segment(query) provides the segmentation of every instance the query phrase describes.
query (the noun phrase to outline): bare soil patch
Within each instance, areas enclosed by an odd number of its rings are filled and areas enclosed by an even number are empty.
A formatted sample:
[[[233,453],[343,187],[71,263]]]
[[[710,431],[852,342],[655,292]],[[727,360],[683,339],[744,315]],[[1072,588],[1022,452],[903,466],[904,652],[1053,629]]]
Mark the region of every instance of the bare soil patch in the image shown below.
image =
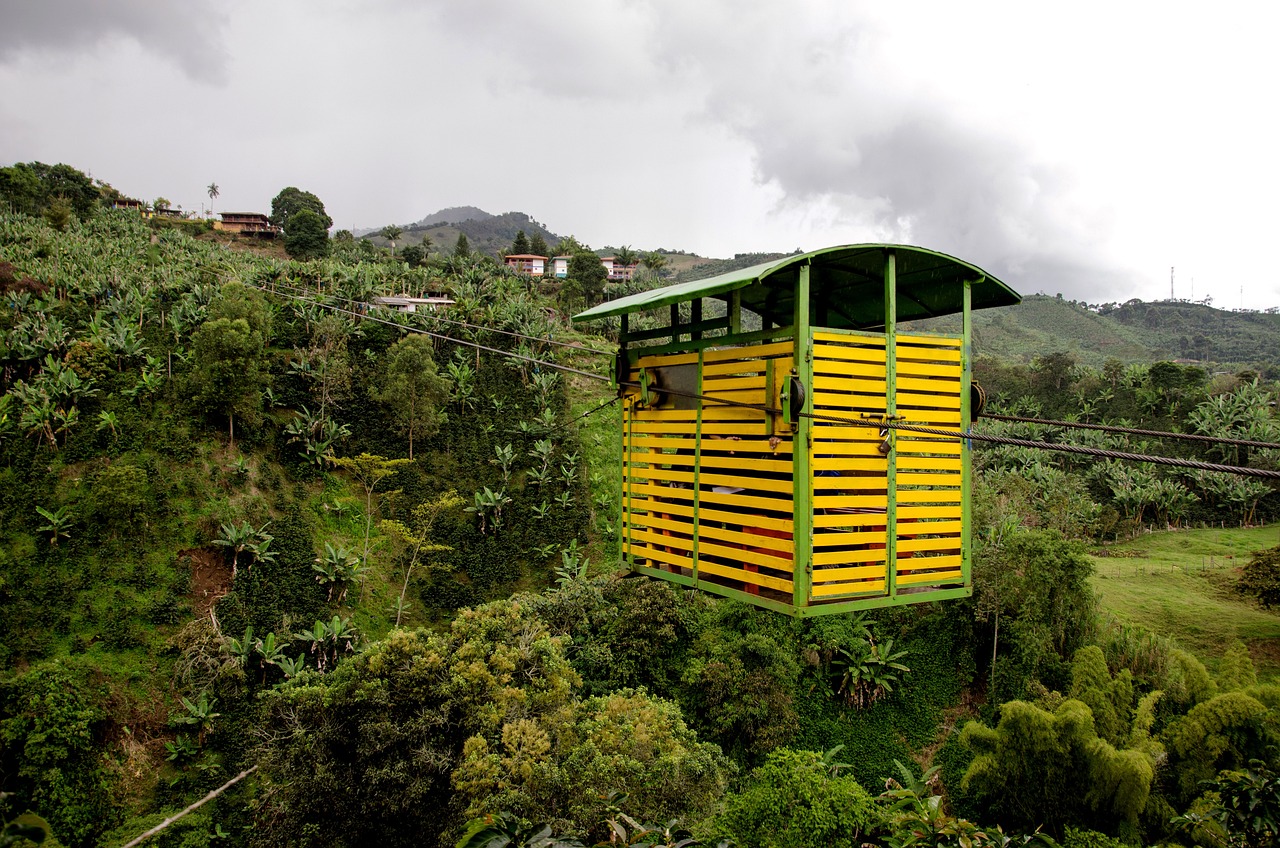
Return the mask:
[[[191,571],[191,596],[194,612],[198,618],[206,615],[216,602],[230,590],[232,583],[231,568],[220,553],[201,548],[179,551],[179,558],[190,563]]]

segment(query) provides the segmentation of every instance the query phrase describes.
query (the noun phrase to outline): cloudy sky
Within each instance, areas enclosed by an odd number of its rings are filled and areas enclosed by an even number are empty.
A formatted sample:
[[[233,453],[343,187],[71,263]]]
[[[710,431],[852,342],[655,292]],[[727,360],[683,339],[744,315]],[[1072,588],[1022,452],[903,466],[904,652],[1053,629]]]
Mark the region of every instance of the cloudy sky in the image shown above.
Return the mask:
[[[1280,232],[1277,95],[1280,52],[1271,44],[1280,16],[1275,4],[1160,2],[991,3],[714,0],[367,0],[359,3],[334,0],[3,0],[0,4],[0,161],[68,162],[132,195],[200,209],[210,181],[221,187],[217,210],[267,210],[276,191],[292,184],[320,195],[339,228],[409,223],[443,207],[470,204],[495,213],[517,210],[592,245],[677,248],[714,256],[896,240],[946,251],[983,266],[1019,290],[1098,301],[1168,298],[1171,266],[1176,267],[1176,295],[1230,308],[1280,306],[1280,267],[1264,252]]]

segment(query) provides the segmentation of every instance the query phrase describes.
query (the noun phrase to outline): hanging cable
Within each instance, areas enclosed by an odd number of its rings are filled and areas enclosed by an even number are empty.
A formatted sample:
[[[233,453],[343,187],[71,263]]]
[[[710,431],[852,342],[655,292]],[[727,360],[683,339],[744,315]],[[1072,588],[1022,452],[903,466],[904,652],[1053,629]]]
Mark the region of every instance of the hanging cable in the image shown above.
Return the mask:
[[[509,336],[548,345],[556,346],[576,351],[612,357],[613,352],[553,340],[485,326],[443,317],[432,312],[423,313],[413,312],[415,316],[481,331]],[[300,298],[318,305],[323,305],[311,297],[308,289],[292,285],[277,283],[270,289],[263,289],[271,292],[276,287],[307,293],[307,298]],[[367,302],[325,293],[319,296],[365,308],[371,305]]]
[[[1034,424],[1065,428],[1091,430],[1130,435],[1148,436],[1235,446],[1255,447],[1267,449],[1280,449],[1280,444],[1258,441],[1204,435],[1121,427],[1117,426],[1062,421],[1029,417],[992,414],[983,413],[982,418],[999,421]]]
[[[1280,471],[1220,464],[1153,455],[1139,454],[1051,442],[996,436],[955,429],[938,428],[909,424],[880,417],[856,419],[819,413],[801,412],[800,416],[813,420],[849,426],[894,430],[928,435],[1091,456],[1253,477],[1280,481]],[[315,301],[308,297],[282,294],[286,298],[308,301],[321,308],[439,339],[604,382],[613,382],[609,377],[436,333]],[[762,404],[755,404],[664,387],[662,391],[666,394],[770,414],[782,414],[783,410]],[[623,387],[640,388],[640,383],[622,382]]]

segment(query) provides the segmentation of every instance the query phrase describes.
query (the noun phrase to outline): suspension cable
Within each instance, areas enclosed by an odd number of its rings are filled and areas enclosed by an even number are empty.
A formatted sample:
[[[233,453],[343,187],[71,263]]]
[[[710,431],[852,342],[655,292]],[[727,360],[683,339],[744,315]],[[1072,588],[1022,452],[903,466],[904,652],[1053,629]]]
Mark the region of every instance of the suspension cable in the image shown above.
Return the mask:
[[[414,312],[415,316],[486,332],[500,334],[544,344],[556,346],[580,352],[586,352],[598,355],[613,356],[613,352],[573,344],[540,337],[535,337],[524,334],[447,318],[431,312],[422,313]],[[309,289],[277,282],[272,289],[263,289],[273,292],[275,286],[297,292],[305,292],[308,296],[302,299],[320,306],[324,305],[310,297]],[[364,307],[370,306],[368,302],[326,293],[320,296],[337,301]]]
[[[1267,442],[1205,435],[1141,429],[1088,423],[1062,421],[1030,417],[993,414],[984,413],[981,418],[1009,422],[1036,424],[1063,428],[1082,429],[1133,435],[1139,435],[1237,446],[1254,447],[1269,449],[1280,449],[1280,444]]]
[[[1280,481],[1280,471],[1228,465],[1154,455],[1139,454],[1051,442],[997,436],[956,429],[939,428],[910,424],[881,417],[858,419],[819,413],[801,412],[800,416],[813,420],[843,425],[892,430],[1075,454],[1239,475]],[[435,338],[604,382],[612,383],[611,378],[579,369],[467,341],[326,304],[299,296],[283,294],[286,298],[305,300],[325,309]],[[782,414],[784,410],[763,404],[755,404],[669,388],[661,388],[662,393],[696,400],[771,414]],[[623,387],[640,388],[640,383],[626,381],[618,384]]]

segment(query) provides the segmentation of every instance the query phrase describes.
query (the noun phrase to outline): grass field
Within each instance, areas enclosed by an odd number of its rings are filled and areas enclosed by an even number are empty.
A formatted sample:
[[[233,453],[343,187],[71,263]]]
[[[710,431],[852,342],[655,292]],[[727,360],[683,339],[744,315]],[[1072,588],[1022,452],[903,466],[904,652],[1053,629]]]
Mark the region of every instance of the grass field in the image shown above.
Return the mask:
[[[1109,557],[1094,557],[1096,572],[1094,580],[1102,609],[1124,624],[1135,625],[1172,639],[1201,658],[1213,670],[1226,645],[1237,639],[1248,644],[1261,678],[1280,680],[1280,610],[1267,611],[1242,599],[1231,590],[1238,568],[1245,564],[1253,552],[1280,544],[1280,525],[1261,528],[1175,531],[1155,533],[1108,547]]]

